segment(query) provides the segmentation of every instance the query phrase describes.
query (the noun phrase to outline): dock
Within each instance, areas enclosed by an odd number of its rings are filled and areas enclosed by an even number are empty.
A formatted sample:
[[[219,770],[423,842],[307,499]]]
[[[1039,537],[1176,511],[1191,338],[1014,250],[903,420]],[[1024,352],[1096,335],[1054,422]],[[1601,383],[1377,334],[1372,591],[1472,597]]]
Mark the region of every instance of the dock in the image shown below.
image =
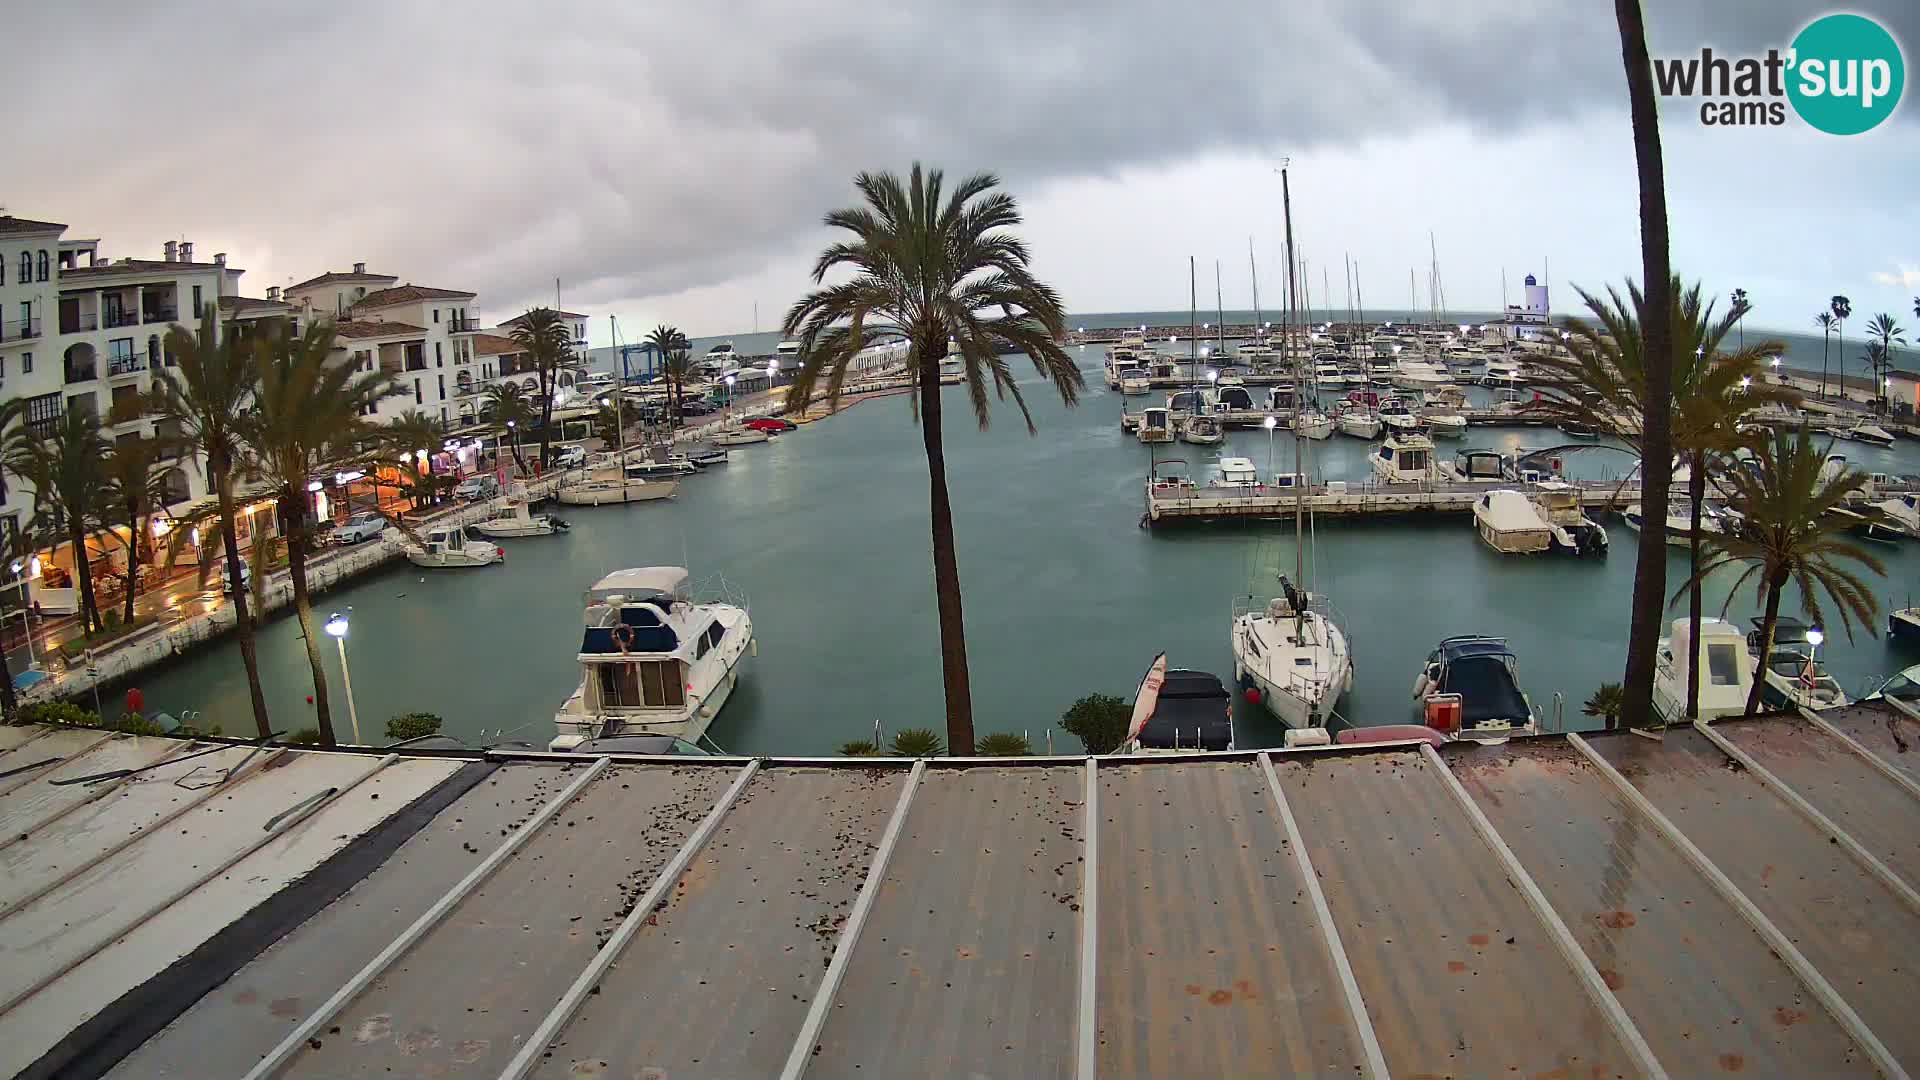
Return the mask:
[[[1300,505],[1314,515],[1348,517],[1467,513],[1480,496],[1497,488],[1522,486],[1519,481],[1459,482],[1437,481],[1419,484],[1347,483],[1337,482],[1308,485],[1303,494],[1294,488],[1273,486],[1239,487],[1163,481],[1145,484],[1145,524],[1156,525],[1165,522],[1290,518]],[[1610,480],[1565,481],[1578,492],[1583,507],[1592,510],[1622,509],[1640,500],[1639,483]]]

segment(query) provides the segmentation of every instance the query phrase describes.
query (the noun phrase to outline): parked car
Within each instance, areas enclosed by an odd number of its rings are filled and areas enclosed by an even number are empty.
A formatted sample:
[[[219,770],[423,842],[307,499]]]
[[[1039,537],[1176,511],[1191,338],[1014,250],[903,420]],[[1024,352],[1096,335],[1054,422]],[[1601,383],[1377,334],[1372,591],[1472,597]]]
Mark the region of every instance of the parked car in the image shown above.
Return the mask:
[[[708,415],[717,411],[719,407],[702,399],[689,399],[682,403],[681,410],[683,415],[694,416]]]
[[[499,481],[491,474],[480,474],[466,479],[456,486],[453,492],[455,498],[464,501],[480,501],[497,497],[500,493]]]
[[[337,544],[354,544],[379,537],[385,530],[387,526],[385,518],[377,512],[365,511],[351,515],[345,522],[334,527],[329,536],[330,542]]]
[[[233,595],[233,581],[228,569],[228,564],[225,558],[220,558],[215,564],[215,569],[222,593],[228,595]],[[251,580],[250,569],[243,555],[239,563],[240,586],[244,589],[250,588]]]
[[[744,427],[776,434],[797,429],[797,425],[791,421],[777,417],[762,417],[746,421]]]
[[[570,444],[554,448],[552,467],[559,469],[570,469],[582,467],[586,464],[587,456],[585,446],[578,444]]]

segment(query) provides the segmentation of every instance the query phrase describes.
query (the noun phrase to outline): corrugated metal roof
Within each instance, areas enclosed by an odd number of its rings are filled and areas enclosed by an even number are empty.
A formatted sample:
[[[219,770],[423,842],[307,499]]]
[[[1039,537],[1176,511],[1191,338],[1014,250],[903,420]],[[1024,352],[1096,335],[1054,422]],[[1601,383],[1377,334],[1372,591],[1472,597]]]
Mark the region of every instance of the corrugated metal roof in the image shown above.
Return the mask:
[[[1712,729],[1525,739],[1499,744],[1013,762],[504,760],[497,767],[446,760],[298,754],[198,797],[158,778],[86,802],[36,789],[94,757],[122,768],[179,753],[158,742],[117,737],[81,750],[66,732],[20,741],[0,731],[0,773],[60,747],[81,756],[0,793],[0,860],[8,869],[0,916],[3,1063],[35,1075],[151,1077],[461,1075],[490,1077],[799,1076],[1143,1077],[1204,1075],[1485,1076],[1864,1076],[1920,1069],[1920,1030],[1907,1021],[1920,940],[1913,720],[1867,704],[1821,717],[1719,722]],[[248,848],[268,812],[364,775],[407,782],[378,805],[344,794],[313,818],[307,841],[273,839],[187,892],[181,889]],[[245,933],[262,912],[318,890],[303,915]],[[355,863],[349,838],[370,830],[404,836]],[[181,779],[190,762],[146,775]]]

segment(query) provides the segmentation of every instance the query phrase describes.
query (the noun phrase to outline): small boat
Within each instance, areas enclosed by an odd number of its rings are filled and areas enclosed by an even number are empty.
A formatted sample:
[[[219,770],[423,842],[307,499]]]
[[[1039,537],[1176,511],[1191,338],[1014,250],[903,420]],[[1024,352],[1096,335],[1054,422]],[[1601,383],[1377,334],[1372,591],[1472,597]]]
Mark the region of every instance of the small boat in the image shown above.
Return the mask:
[[[1510,361],[1489,359],[1481,379],[1484,385],[1510,387],[1515,384],[1527,382],[1528,375],[1522,364]]]
[[[1743,714],[1754,679],[1754,665],[1743,636],[1735,625],[1716,618],[1703,619],[1699,643],[1689,648],[1689,620],[1682,618],[1672,621],[1670,637],[1661,639],[1657,653],[1653,700],[1655,712],[1670,724],[1684,722],[1689,664],[1698,665],[1701,670],[1699,685],[1699,718],[1707,720]]]
[[[715,447],[727,447],[752,445],[769,442],[772,437],[767,431],[751,428],[731,428],[719,432],[710,437],[708,441]]]
[[[1184,442],[1199,445],[1216,445],[1224,441],[1224,434],[1219,420],[1211,415],[1203,414],[1192,414],[1186,416],[1180,426],[1179,437]]]
[[[1168,669],[1165,654],[1161,652],[1150,665],[1137,690],[1127,738],[1117,752],[1122,754],[1145,755],[1192,751],[1225,751],[1234,749],[1232,696],[1218,677],[1195,669]]]
[[[1569,438],[1583,440],[1597,440],[1600,433],[1596,427],[1569,420],[1565,420],[1557,424],[1558,429]]]
[[[1125,396],[1141,396],[1151,392],[1151,376],[1146,368],[1136,367],[1122,368],[1118,374],[1120,391]]]
[[[1534,485],[1532,500],[1539,515],[1551,531],[1553,550],[1579,555],[1596,554],[1603,556],[1609,551],[1609,538],[1604,526],[1589,516],[1584,509],[1579,489],[1568,483],[1556,480],[1541,480]]]
[[[548,747],[555,752],[575,751],[591,740],[633,735],[666,735],[697,743],[734,690],[743,661],[755,651],[752,623],[744,604],[693,601],[685,568],[645,567],[614,571],[586,592],[583,631],[577,654],[584,678],[554,717],[558,733]]]
[[[1504,638],[1475,635],[1460,635],[1443,639],[1428,657],[1412,687],[1417,720],[1451,739],[1498,739],[1517,734],[1533,734],[1538,727],[1529,698],[1519,686],[1516,672],[1517,660]]]
[[[1920,536],[1920,497],[1913,494],[1905,494],[1896,498],[1885,500],[1875,504],[1891,521],[1910,534]]]
[[[1262,609],[1238,609],[1234,612],[1231,642],[1235,658],[1235,680],[1250,686],[1249,695],[1290,728],[1325,728],[1338,700],[1353,689],[1353,668],[1347,640],[1330,607],[1319,597],[1298,589],[1284,575],[1280,577],[1281,596],[1270,599]]]
[[[630,477],[643,478],[659,478],[672,477],[697,473],[700,467],[690,459],[682,455],[675,455],[663,460],[639,460],[628,462],[625,467],[626,474]]]
[[[1331,437],[1333,430],[1333,423],[1330,417],[1316,406],[1309,405],[1297,412],[1292,421],[1293,428],[1302,437],[1313,440],[1323,440]]]
[[[1245,457],[1223,457],[1217,462],[1220,475],[1219,485],[1227,487],[1254,488],[1260,486],[1257,470],[1253,461]]]
[[[1863,419],[1850,424],[1840,423],[1829,426],[1827,430],[1833,437],[1857,441],[1881,447],[1890,447],[1894,441],[1894,436],[1882,428]]]
[[[1541,518],[1533,502],[1523,492],[1512,489],[1499,489],[1485,493],[1474,503],[1473,512],[1477,534],[1493,550],[1503,553],[1535,553],[1547,551],[1552,544],[1551,530]]]
[[[1666,541],[1670,546],[1690,547],[1692,534],[1690,501],[1683,498],[1671,499],[1666,522]],[[1702,539],[1725,534],[1735,529],[1739,519],[1733,512],[1709,503],[1702,505],[1701,522]],[[1638,533],[1643,523],[1642,504],[1634,503],[1621,512],[1621,517],[1630,528]]]
[[[1377,408],[1378,414],[1387,429],[1392,432],[1407,433],[1421,433],[1425,426],[1423,421],[1414,415],[1405,401],[1397,397],[1389,396],[1380,401]]]
[[[688,460],[695,465],[702,468],[726,464],[729,460],[727,451],[723,449],[714,450],[696,451],[688,455]]]
[[[1890,641],[1911,645],[1920,644],[1920,607],[1909,606],[1890,611],[1888,615],[1888,636]]]
[[[1503,454],[1489,450],[1462,450],[1456,452],[1452,462],[1439,462],[1437,468],[1440,478],[1455,483],[1501,483],[1514,479],[1505,473]]]
[[[1433,478],[1435,470],[1432,441],[1423,435],[1390,432],[1369,458],[1376,480],[1385,484],[1423,483]]]
[[[596,468],[582,481],[562,485],[555,495],[562,504],[594,506],[671,499],[677,491],[677,480],[654,480],[625,476],[618,464]]]
[[[1864,696],[1860,701],[1872,701],[1890,699],[1896,699],[1911,706],[1920,707],[1920,664],[1905,669],[1890,677],[1871,693]]]
[[[417,543],[403,538],[403,548],[410,564],[426,568],[470,568],[504,562],[504,554],[498,546],[488,541],[468,539],[462,527],[448,526],[430,530]]]
[[[1453,375],[1442,365],[1419,359],[1403,358],[1395,363],[1393,379],[1394,386],[1410,390],[1427,390],[1446,385]]]
[[[1138,440],[1143,443],[1168,443],[1173,441],[1174,437],[1169,409],[1162,407],[1154,407],[1143,410],[1137,433]]]
[[[1362,405],[1350,405],[1340,409],[1336,415],[1336,424],[1340,432],[1346,435],[1367,440],[1378,438],[1384,426],[1380,418]]]
[[[485,536],[504,538],[550,535],[568,530],[569,526],[565,520],[548,514],[532,514],[525,500],[511,499],[495,508],[490,517],[476,524],[472,527]]]
[[[1850,703],[1846,694],[1817,658],[1817,632],[1799,619],[1781,616],[1776,618],[1774,638],[1766,663],[1758,667],[1764,678],[1761,694],[1762,706],[1772,711],[1791,710],[1796,707],[1819,710],[1842,707]],[[1749,619],[1753,628],[1747,635],[1748,656],[1758,663],[1765,620],[1762,616]]]

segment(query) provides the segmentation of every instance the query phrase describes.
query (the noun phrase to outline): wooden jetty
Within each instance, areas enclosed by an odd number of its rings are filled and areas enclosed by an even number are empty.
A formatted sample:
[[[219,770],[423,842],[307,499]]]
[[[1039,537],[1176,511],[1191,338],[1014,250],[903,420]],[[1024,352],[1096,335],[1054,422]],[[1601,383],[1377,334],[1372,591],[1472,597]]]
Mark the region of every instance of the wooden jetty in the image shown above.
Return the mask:
[[[1479,497],[1494,489],[1526,487],[1517,481],[1475,482],[1434,481],[1410,484],[1332,482],[1308,485],[1303,494],[1291,486],[1200,486],[1178,477],[1159,477],[1145,483],[1145,524],[1156,525],[1168,522],[1290,518],[1300,504],[1312,514],[1341,517],[1467,513]],[[1640,500],[1639,483],[1614,480],[1564,481],[1578,493],[1582,506],[1593,510],[1622,509]]]

